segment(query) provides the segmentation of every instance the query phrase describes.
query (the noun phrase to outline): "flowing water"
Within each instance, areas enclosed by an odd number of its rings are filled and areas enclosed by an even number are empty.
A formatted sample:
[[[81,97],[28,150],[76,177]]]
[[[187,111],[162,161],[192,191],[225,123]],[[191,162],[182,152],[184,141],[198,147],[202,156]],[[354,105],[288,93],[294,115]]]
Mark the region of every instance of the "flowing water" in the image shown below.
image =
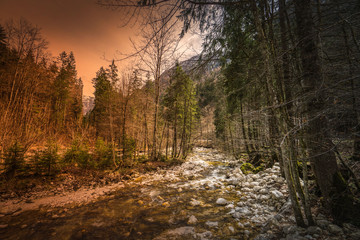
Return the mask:
[[[43,207],[35,211],[27,211],[15,216],[6,216],[1,219],[9,225],[6,229],[0,229],[0,239],[154,239],[250,239],[258,230],[259,225],[247,221],[246,217],[233,217],[232,213],[245,194],[241,191],[239,183],[233,183],[243,176],[238,168],[234,168],[235,162],[212,149],[196,148],[194,152],[185,163],[170,170],[160,170],[155,173],[146,174],[126,183],[124,188],[118,190],[93,202],[80,206],[53,208]],[[224,198],[227,202],[221,202],[218,198]]]

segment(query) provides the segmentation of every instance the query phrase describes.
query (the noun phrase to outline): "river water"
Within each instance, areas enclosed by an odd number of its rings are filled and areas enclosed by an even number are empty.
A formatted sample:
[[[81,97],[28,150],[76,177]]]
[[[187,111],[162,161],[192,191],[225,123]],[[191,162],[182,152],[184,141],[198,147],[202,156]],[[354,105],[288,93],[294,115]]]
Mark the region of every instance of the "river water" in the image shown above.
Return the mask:
[[[256,188],[260,184],[251,185],[258,177],[244,176],[239,169],[239,163],[213,149],[196,148],[186,162],[169,170],[160,170],[154,173],[145,174],[125,183],[124,187],[93,202],[82,205],[57,208],[49,208],[45,206],[37,210],[23,212],[16,216],[5,216],[8,227],[0,230],[0,239],[158,239],[251,239],[258,234],[263,223],[276,211],[276,207],[271,206],[269,196],[262,199],[258,196],[251,198],[252,193],[248,193],[249,187]],[[264,202],[268,203],[267,208],[259,205]]]

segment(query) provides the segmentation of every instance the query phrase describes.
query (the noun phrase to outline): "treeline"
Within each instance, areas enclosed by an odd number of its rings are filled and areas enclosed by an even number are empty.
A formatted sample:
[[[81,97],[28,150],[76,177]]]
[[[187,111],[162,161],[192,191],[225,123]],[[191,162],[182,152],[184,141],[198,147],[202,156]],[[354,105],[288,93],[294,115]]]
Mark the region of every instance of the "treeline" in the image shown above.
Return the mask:
[[[159,116],[157,126],[157,142],[155,154],[153,153],[154,147],[152,136],[155,127],[154,122],[154,115],[155,107],[154,100],[155,88],[154,81],[150,80],[149,74],[142,76],[137,69],[121,75],[120,77],[116,66],[114,62],[106,69],[102,68],[97,72],[97,76],[93,80],[95,91],[95,104],[94,109],[85,117],[89,124],[94,127],[95,135],[104,139],[113,146],[113,162],[115,167],[127,165],[139,157],[154,160],[180,159],[185,158],[191,149],[193,142],[193,138],[192,133],[199,119],[197,101],[195,89],[195,84],[187,74],[183,71],[181,66],[178,63],[171,71],[170,77],[162,80],[164,86],[160,94]]]
[[[0,66],[0,148],[5,149],[17,140],[27,149],[46,138],[50,135],[54,136],[60,133],[67,133],[81,126],[82,116],[82,84],[81,79],[77,78],[74,56],[72,52],[68,53],[64,52],[59,55],[55,60],[51,59],[46,51],[48,42],[41,36],[40,29],[23,19],[17,22],[11,21],[7,22],[5,28],[0,26],[0,41],[1,45]]]
[[[178,64],[173,68],[169,77],[161,80],[164,84],[156,91],[154,81],[149,74],[143,75],[135,68],[120,73],[114,61],[107,68],[101,67],[93,80],[95,103],[93,109],[84,117],[82,111],[82,81],[77,75],[74,53],[63,52],[56,58],[51,57],[47,50],[47,42],[42,36],[39,28],[22,19],[18,22],[10,21],[0,28],[0,174],[8,179],[19,176],[46,175],[53,175],[66,166],[72,166],[88,169],[105,169],[134,168],[137,162],[182,159],[186,157],[192,146],[192,133],[198,121],[198,110],[194,83]],[[157,115],[157,124],[154,124],[155,106],[158,108]],[[158,92],[159,102],[155,105],[155,93]]]
[[[214,122],[217,139],[224,149],[239,158],[249,155],[249,161],[257,167],[270,165],[279,160],[287,181],[293,208],[298,225],[313,224],[312,209],[316,193],[321,192],[323,204],[338,222],[349,221],[360,225],[359,194],[360,188],[358,178],[360,154],[360,98],[360,63],[359,32],[360,20],[359,12],[360,6],[359,1],[288,1],[284,0],[270,1],[219,1],[227,4],[210,4],[205,8],[196,1],[188,8],[193,20],[200,22],[201,28],[206,29],[205,54],[209,59],[220,59],[222,66],[213,77],[206,78],[199,86],[204,93],[202,101],[214,106]]]
[[[8,21],[4,27],[0,26],[0,151],[2,162],[2,170],[6,170],[7,175],[13,176],[17,170],[22,168],[24,155],[33,147],[41,145],[52,139],[58,139],[74,135],[82,127],[82,81],[77,76],[74,56],[72,52],[68,53],[63,52],[54,60],[47,51],[47,42],[42,36],[39,28],[34,26],[26,20],[22,19],[18,21]]]

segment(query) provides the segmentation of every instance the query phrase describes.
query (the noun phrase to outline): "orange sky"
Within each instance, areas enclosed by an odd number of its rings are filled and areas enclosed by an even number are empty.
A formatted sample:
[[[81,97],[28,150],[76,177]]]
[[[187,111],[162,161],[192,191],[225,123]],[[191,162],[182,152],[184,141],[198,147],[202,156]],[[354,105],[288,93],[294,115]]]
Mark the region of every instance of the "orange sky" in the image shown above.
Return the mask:
[[[92,95],[94,91],[90,80],[95,77],[95,73],[100,67],[109,65],[108,61],[103,59],[104,54],[108,60],[115,57],[116,50],[129,54],[132,50],[129,37],[134,38],[137,29],[133,26],[124,28],[120,28],[120,12],[118,12],[103,8],[95,4],[95,0],[0,0],[0,23],[12,18],[17,21],[21,16],[25,18],[33,24],[39,26],[42,30],[43,35],[49,42],[49,50],[53,56],[58,56],[61,51],[73,51],[75,56],[78,73],[78,76],[82,78],[84,83],[84,95]]]

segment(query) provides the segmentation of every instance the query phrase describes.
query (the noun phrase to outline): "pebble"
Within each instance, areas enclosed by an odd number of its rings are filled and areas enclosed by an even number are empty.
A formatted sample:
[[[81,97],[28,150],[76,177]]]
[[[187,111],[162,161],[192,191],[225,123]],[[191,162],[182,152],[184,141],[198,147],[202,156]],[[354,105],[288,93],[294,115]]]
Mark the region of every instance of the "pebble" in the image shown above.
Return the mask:
[[[317,223],[317,225],[323,229],[325,229],[329,226],[330,222],[326,220],[318,220]]]
[[[237,225],[239,228],[244,228],[244,225],[240,222],[238,222]]]
[[[229,204],[224,207],[230,209],[234,208],[234,204]]]
[[[307,232],[311,235],[317,234],[320,235],[322,234],[322,229],[316,226],[311,226],[307,228]]]
[[[228,204],[228,201],[223,198],[218,198],[216,202],[216,204],[220,205],[224,205]]]
[[[193,214],[192,217],[191,215],[187,223],[191,225],[197,223],[198,220],[197,219]]]
[[[208,220],[205,224],[210,227],[218,227],[219,223],[217,222],[209,221]]]
[[[193,199],[190,201],[190,205],[193,206],[197,206],[201,204],[201,202],[195,199]]]
[[[8,224],[2,224],[1,226],[0,224],[0,229],[3,229],[8,227]]]
[[[341,228],[338,226],[334,224],[329,224],[328,228],[329,232],[333,234],[338,235],[342,234],[343,232],[342,228]]]
[[[272,190],[274,191],[271,191],[272,196],[276,198],[281,198],[285,196],[281,193],[281,192],[277,190]]]

